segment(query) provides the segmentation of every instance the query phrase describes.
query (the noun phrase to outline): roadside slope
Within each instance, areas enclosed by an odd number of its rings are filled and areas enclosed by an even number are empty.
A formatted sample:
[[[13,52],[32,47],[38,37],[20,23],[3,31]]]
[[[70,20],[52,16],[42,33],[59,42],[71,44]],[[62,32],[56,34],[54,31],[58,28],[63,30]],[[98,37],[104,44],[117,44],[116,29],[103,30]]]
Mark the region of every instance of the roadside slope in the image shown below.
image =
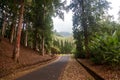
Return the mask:
[[[22,45],[20,52],[20,54],[19,63],[15,63],[12,59],[12,57],[13,45],[9,43],[10,42],[6,39],[2,39],[0,43],[0,78],[7,75],[8,74],[12,73],[13,72],[18,69],[25,67],[26,67],[40,63],[42,63],[50,60],[55,58],[57,56],[50,56],[48,55],[42,56],[37,52],[29,48],[23,47]]]

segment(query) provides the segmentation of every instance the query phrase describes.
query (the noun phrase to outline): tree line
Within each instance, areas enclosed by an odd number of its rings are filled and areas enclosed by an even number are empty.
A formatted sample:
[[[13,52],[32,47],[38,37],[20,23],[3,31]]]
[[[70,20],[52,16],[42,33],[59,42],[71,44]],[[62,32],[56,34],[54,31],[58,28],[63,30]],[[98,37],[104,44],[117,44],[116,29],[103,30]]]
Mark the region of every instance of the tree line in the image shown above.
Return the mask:
[[[53,22],[52,17],[56,17],[57,16],[61,18],[62,19],[64,19],[64,14],[62,10],[64,9],[64,7],[65,1],[62,2],[61,0],[0,0],[0,30],[2,38],[8,38],[11,44],[12,43],[14,46],[13,54],[13,58],[15,61],[19,61],[20,51],[20,45],[25,45],[23,46],[29,47],[40,52],[43,56],[45,53],[49,53],[51,49],[52,36]]]
[[[51,48],[55,51],[53,52],[60,54],[58,53],[67,54],[71,54],[72,53],[75,46],[73,42],[72,41],[64,40],[54,39],[53,42],[53,48]]]
[[[120,29],[120,24],[117,22],[113,20],[113,16],[112,16],[108,14],[108,10],[110,7],[109,2],[105,0],[72,0],[70,5],[68,6],[68,10],[72,10],[73,12],[73,32],[75,40],[76,46],[76,51],[75,53],[76,57],[83,58],[90,58],[94,63],[99,64],[103,64],[116,65],[120,64]]]
[[[52,33],[53,26],[53,22],[52,17],[54,16],[58,16],[62,19],[64,19],[64,15],[63,10],[72,10],[73,14],[73,34],[75,41],[76,46],[76,50],[75,54],[77,57],[88,58],[89,58],[94,62],[98,64],[108,64],[112,65],[116,64],[120,64],[120,29],[120,25],[118,22],[114,21],[112,16],[108,14],[108,10],[110,7],[109,2],[105,0],[71,0],[71,4],[69,6],[65,7],[65,1],[61,3],[61,0],[10,0],[0,0],[0,28],[1,36],[9,39],[10,42],[14,45],[13,58],[17,62],[19,58],[20,45],[25,45],[23,46],[29,47],[40,52],[43,56],[46,53],[51,53],[52,48],[54,52],[55,47],[56,45],[56,50],[61,51],[62,51],[62,53],[66,52],[72,48],[69,48],[72,44],[68,42],[67,41],[64,42],[60,41],[53,40],[52,37],[53,31]],[[66,51],[63,49],[67,48]],[[69,47],[68,46],[67,43],[69,43]],[[54,44],[54,49],[53,46],[53,45],[50,44]],[[120,15],[120,11],[119,14],[117,15]],[[65,43],[67,46],[64,45]]]

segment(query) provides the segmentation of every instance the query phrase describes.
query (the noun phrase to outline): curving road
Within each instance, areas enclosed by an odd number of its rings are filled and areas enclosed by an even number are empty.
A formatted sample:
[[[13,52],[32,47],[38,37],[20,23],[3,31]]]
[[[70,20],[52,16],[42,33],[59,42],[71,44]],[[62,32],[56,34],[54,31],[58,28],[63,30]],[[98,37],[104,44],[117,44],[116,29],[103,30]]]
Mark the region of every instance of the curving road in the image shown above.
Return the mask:
[[[61,56],[61,57],[58,61],[46,66],[46,67],[41,68],[35,71],[28,74],[17,79],[15,80],[58,80],[60,76],[60,75],[63,70],[69,59],[69,55],[65,55],[67,56]]]

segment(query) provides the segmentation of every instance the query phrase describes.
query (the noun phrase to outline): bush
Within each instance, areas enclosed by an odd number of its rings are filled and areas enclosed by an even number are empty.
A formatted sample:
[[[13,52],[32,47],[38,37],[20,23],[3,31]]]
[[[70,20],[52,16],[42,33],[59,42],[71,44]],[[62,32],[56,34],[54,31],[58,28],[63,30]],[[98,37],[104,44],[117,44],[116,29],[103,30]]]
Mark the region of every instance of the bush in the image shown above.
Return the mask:
[[[58,47],[52,46],[51,48],[51,52],[52,54],[56,54],[60,53],[60,49]]]
[[[93,40],[89,45],[91,52],[92,57],[91,58],[92,61],[97,64],[103,64],[116,65],[120,64],[120,41],[118,39],[118,35],[116,33],[116,31],[115,31],[112,36],[105,33],[104,35],[100,36],[96,36]]]

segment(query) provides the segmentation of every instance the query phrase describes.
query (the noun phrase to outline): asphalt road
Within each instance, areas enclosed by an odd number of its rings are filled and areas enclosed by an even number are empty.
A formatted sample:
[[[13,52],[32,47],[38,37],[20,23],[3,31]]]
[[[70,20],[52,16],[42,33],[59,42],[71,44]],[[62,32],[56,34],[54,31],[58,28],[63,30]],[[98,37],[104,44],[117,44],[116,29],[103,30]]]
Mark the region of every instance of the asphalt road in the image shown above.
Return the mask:
[[[69,59],[69,55],[67,56],[62,56],[58,61],[46,66],[35,71],[28,74],[17,79],[15,80],[58,80],[60,76],[60,75],[63,70]]]

